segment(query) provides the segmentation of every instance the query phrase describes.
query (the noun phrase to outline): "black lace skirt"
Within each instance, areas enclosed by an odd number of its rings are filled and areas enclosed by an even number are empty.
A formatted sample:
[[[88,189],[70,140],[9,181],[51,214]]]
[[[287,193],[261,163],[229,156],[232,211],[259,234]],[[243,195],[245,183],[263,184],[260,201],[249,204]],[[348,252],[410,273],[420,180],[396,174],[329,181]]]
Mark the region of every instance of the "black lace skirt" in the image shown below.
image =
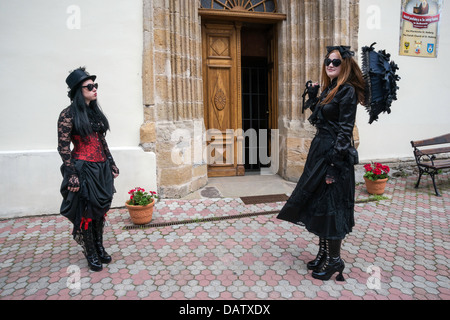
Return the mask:
[[[295,189],[285,205],[277,217],[279,219],[291,222],[300,225],[305,226],[308,231],[320,237],[328,239],[344,239],[347,234],[351,232],[354,225],[354,213],[355,183],[354,166],[347,162],[339,163],[335,184],[326,184],[325,179],[326,173],[329,165],[325,162],[325,157],[334,144],[333,138],[326,130],[320,130],[312,142],[303,173],[299,180]]]
[[[102,220],[110,208],[114,192],[115,194],[114,181],[109,162],[91,162],[80,160],[75,160],[75,165],[78,175],[80,183],[80,190],[77,192],[71,192],[67,190],[69,182],[69,176],[64,169],[64,165],[60,167],[63,178],[60,191],[63,198],[60,210],[60,213],[67,218],[73,223],[73,237],[77,240],[84,223],[91,220]]]

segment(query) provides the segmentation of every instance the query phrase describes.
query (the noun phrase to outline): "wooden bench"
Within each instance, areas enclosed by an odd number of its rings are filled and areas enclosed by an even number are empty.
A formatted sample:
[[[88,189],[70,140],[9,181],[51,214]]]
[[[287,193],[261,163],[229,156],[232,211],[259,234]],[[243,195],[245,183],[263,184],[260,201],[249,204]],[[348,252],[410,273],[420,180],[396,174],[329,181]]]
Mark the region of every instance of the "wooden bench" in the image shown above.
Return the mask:
[[[450,146],[445,146],[445,144],[450,144],[450,134],[446,134],[438,137],[417,141],[411,141],[411,144],[414,149],[414,154],[419,170],[419,177],[415,187],[418,188],[422,175],[425,173],[431,176],[436,195],[441,196],[436,186],[435,180],[435,176],[440,170],[450,168],[450,158],[437,159],[437,156],[447,153],[450,153]]]

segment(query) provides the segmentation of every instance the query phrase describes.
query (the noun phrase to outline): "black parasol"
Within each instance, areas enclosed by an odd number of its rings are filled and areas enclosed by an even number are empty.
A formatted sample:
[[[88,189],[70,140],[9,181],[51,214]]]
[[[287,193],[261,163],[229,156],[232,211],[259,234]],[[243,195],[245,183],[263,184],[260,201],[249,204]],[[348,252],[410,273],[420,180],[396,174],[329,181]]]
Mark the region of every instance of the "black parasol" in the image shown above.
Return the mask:
[[[396,83],[401,79],[395,72],[400,68],[392,61],[390,61],[390,55],[383,50],[376,52],[374,46],[377,43],[373,43],[370,47],[362,47],[362,70],[364,78],[366,82],[366,109],[368,112],[370,117],[369,122],[371,124],[375,121],[377,121],[380,114],[386,112],[389,114],[391,113],[391,105],[393,101],[397,100],[397,91],[399,88]]]

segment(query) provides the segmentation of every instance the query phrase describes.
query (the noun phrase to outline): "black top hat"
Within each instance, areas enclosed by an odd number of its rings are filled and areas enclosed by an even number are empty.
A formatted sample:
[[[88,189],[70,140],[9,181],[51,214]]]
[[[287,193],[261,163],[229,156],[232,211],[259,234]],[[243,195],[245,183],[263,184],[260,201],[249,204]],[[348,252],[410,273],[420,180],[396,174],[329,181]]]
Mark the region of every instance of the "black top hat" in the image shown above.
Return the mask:
[[[95,75],[91,75],[86,71],[84,67],[81,67],[77,69],[73,71],[72,71],[66,79],[66,82],[70,90],[67,95],[72,99],[74,95],[74,93],[80,84],[84,81],[88,79],[93,79],[91,80],[95,81],[96,77]]]

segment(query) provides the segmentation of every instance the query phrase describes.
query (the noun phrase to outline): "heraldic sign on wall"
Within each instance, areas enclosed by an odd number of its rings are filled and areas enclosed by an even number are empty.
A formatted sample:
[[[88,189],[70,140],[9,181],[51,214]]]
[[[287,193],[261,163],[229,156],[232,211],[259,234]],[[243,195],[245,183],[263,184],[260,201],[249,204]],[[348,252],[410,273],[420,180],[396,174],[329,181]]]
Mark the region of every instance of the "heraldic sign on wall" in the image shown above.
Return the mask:
[[[442,4],[442,0],[430,0],[426,1],[410,0],[402,0],[401,21],[400,52],[400,55],[422,57],[436,58],[438,49],[440,23]]]

